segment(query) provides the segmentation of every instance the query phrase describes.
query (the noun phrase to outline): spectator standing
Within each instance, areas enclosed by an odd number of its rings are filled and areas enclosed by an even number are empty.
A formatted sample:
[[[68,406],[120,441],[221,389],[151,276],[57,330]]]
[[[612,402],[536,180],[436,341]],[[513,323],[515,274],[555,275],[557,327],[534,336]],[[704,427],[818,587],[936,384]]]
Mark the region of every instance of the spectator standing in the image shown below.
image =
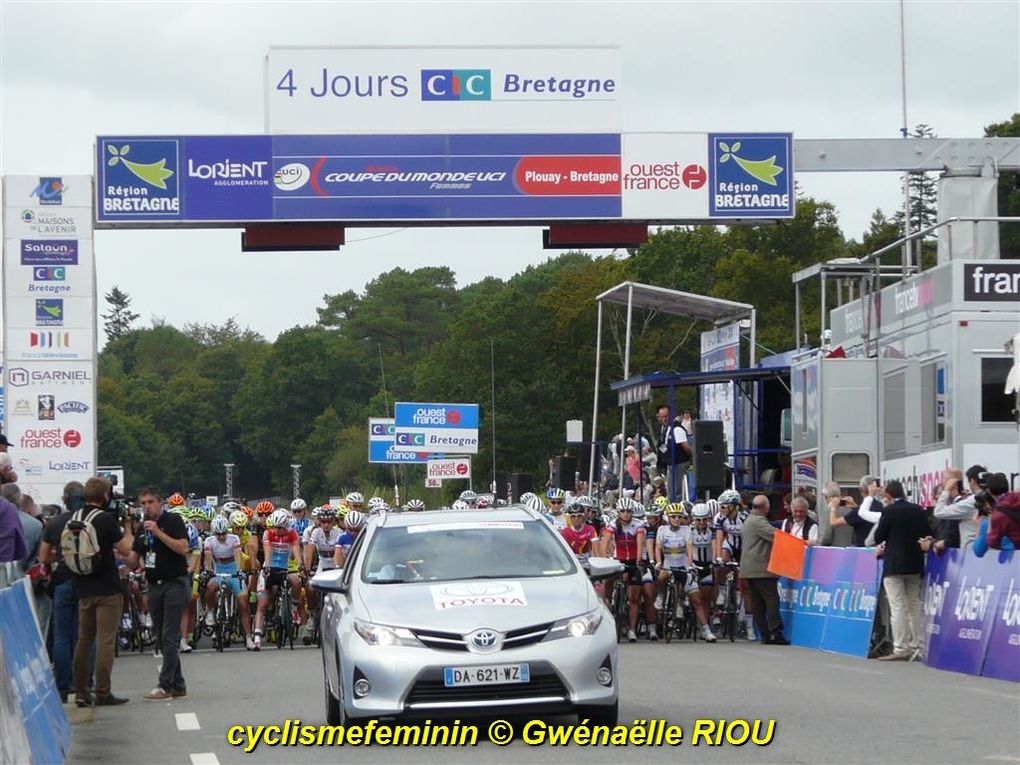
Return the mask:
[[[141,559],[149,586],[149,609],[153,624],[155,638],[162,646],[163,659],[157,686],[143,697],[148,700],[165,700],[186,696],[187,691],[180,660],[181,620],[191,600],[191,589],[188,568],[189,541],[186,527],[180,515],[164,511],[161,495],[155,488],[148,487],[139,490],[139,500],[144,514],[143,531],[135,540],[131,562],[133,568]]]
[[[38,554],[40,541],[42,534],[42,523],[21,509],[24,498],[17,483],[9,483],[0,488],[0,496],[14,506],[19,509],[18,517],[25,539],[27,549],[25,555],[18,559],[19,566],[23,572],[27,571],[35,562]]]
[[[988,549],[1003,550],[1013,550],[1020,549],[1020,492],[1009,492],[1009,483],[1004,473],[986,474],[986,488],[983,495],[978,498],[979,511],[976,516],[980,525],[973,547],[976,555],[981,558]],[[994,502],[994,508],[986,509],[988,504]]]
[[[947,478],[937,499],[933,516],[940,521],[958,521],[960,549],[964,549],[973,542],[977,535],[978,525],[975,520],[976,509],[974,497],[981,489],[977,482],[986,469],[980,465],[974,465],[967,470],[965,474],[970,493],[966,495],[957,477],[952,475]]]
[[[805,498],[798,496],[791,502],[791,516],[782,522],[781,530],[806,541],[808,545],[815,546],[818,542],[818,524],[808,515],[808,504]]]
[[[0,497],[0,563],[21,561],[29,553],[28,545],[20,517],[20,512],[17,507],[5,498]]]
[[[17,474],[13,469],[10,455],[6,453],[6,448],[0,452],[0,485],[16,482],[18,478]],[[6,445],[6,438],[4,442]]]
[[[883,586],[889,602],[891,627],[893,634],[893,653],[878,658],[882,661],[913,660],[920,658],[922,634],[922,606],[920,592],[925,556],[918,544],[919,540],[928,536],[930,529],[923,508],[906,500],[901,482],[892,480],[883,488],[888,501],[875,532],[875,541],[884,560],[883,573]]]
[[[878,498],[881,492],[877,479],[869,474],[861,478],[859,484],[862,500],[859,507],[852,498],[843,496],[839,485],[830,481],[822,494],[829,509],[829,519],[830,527],[851,526],[853,534],[853,547],[865,547],[868,537],[881,515],[882,504]],[[846,508],[845,514],[839,515],[841,508]]]
[[[77,588],[79,609],[78,613],[79,633],[73,661],[75,703],[80,707],[118,705],[128,702],[126,698],[116,696],[110,691],[117,633],[120,622],[123,601],[114,552],[128,555],[133,539],[123,532],[115,515],[106,509],[109,500],[110,485],[104,478],[92,477],[86,482],[84,488],[84,507],[74,513],[66,513],[55,520],[53,533],[47,538],[56,538],[59,551],[61,535],[69,522],[88,519],[95,530],[99,546],[99,555],[92,574],[88,576],[73,574]],[[88,687],[94,646],[95,650],[95,695],[90,693]]]
[[[53,662],[56,685],[64,703],[73,689],[72,665],[74,649],[78,638],[78,593],[75,578],[59,556],[60,544],[60,534],[69,517],[84,505],[84,487],[80,482],[72,481],[65,485],[62,498],[66,510],[52,518],[45,527],[39,553],[40,562],[51,567],[53,637]]]
[[[658,431],[657,462],[659,474],[665,476],[667,496],[674,496],[679,498],[684,496],[683,483],[686,479],[690,461],[690,433],[681,424],[680,418],[675,418],[671,426],[670,421],[670,407],[662,404],[657,411]],[[677,478],[674,482],[674,470]]]
[[[756,495],[752,501],[751,512],[742,524],[742,552],[740,560],[740,578],[746,582],[751,602],[752,615],[763,644],[790,645],[783,633],[783,626],[779,610],[778,577],[767,569],[776,530],[767,520],[770,507],[768,498],[764,495]]]

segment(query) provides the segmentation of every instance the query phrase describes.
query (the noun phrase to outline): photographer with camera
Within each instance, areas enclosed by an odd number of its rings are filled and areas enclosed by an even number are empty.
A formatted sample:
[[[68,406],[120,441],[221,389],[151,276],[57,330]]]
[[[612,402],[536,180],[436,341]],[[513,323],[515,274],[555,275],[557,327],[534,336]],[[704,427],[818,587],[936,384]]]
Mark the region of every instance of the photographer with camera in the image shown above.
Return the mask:
[[[1002,473],[982,473],[978,480],[980,491],[974,495],[974,503],[977,512],[973,519],[978,525],[977,536],[973,544],[974,554],[982,558],[988,549],[1003,550],[1013,550],[1020,549],[1020,492],[1010,492],[1008,478]]]
[[[829,528],[836,528],[849,525],[853,531],[853,547],[865,547],[870,533],[881,516],[882,503],[880,499],[881,489],[879,482],[874,476],[866,475],[860,479],[859,486],[862,499],[859,507],[851,496],[843,495],[839,484],[831,481],[827,484],[823,495],[829,508]],[[844,515],[839,515],[840,509],[844,510]]]
[[[964,549],[973,542],[977,534],[977,524],[974,519],[976,510],[975,497],[982,489],[979,483],[979,477],[987,471],[981,465],[974,465],[966,471],[965,476],[970,490],[969,494],[965,493],[963,483],[959,476],[959,470],[951,469],[946,472],[947,477],[937,500],[934,512],[935,519],[944,522],[958,522],[959,548]]]

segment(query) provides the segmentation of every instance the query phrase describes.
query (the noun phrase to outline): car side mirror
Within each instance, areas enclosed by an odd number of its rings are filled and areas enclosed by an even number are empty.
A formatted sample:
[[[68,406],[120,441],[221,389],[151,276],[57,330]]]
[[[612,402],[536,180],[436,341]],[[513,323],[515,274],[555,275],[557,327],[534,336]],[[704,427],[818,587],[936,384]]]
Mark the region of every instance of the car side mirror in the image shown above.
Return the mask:
[[[588,557],[588,570],[589,578],[594,581],[602,580],[616,575],[620,573],[624,570],[624,565],[619,561],[613,558],[597,557]]]
[[[313,588],[319,591],[346,594],[348,587],[342,583],[343,575],[343,568],[337,568],[331,570],[323,571],[316,574],[311,578],[310,583]]]

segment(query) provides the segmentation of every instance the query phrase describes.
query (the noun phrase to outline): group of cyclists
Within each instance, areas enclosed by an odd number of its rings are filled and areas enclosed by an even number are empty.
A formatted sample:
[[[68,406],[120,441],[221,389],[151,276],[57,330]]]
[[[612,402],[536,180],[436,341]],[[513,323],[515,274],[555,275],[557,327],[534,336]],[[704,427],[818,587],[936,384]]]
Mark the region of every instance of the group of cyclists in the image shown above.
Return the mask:
[[[190,507],[180,493],[167,498],[168,510],[184,517],[189,539],[189,572],[193,582],[191,603],[182,620],[180,650],[189,653],[202,634],[213,629],[220,588],[229,588],[234,596],[239,627],[248,650],[258,651],[262,647],[268,615],[275,613],[275,597],[286,587],[292,608],[289,620],[298,634],[314,632],[317,597],[307,580],[311,574],[341,567],[369,515],[387,512],[419,512],[427,509],[422,499],[410,499],[403,507],[391,508],[384,499],[351,492],[338,504],[310,508],[303,499],[294,499],[287,509],[265,500],[252,507],[230,500],[219,506]],[[606,508],[591,496],[574,496],[554,487],[543,498],[531,492],[521,495],[520,503],[537,512],[559,532],[584,567],[591,556],[610,557],[622,562],[627,604],[616,611],[627,618],[626,640],[636,642],[642,615],[644,633],[650,641],[658,640],[663,604],[689,604],[696,615],[701,639],[716,642],[717,582],[721,582],[727,568],[740,561],[741,526],[748,513],[738,491],[728,491],[703,503],[674,502],[658,496],[647,508],[625,496]],[[142,628],[151,628],[142,576],[125,575],[125,629],[130,626],[128,611],[133,604]],[[468,491],[462,493],[451,509],[483,509],[500,504],[491,496]],[[595,586],[604,599],[617,584],[613,579]],[[744,615],[746,635],[754,635],[749,615]]]

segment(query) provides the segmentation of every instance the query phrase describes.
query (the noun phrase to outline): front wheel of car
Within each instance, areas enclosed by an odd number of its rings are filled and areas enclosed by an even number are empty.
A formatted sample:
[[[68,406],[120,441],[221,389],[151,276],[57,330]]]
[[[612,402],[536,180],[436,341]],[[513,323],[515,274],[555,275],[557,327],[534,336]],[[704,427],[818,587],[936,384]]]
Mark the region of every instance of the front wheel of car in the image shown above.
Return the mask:
[[[578,707],[577,714],[579,723],[586,724],[590,726],[602,725],[609,726],[614,726],[617,724],[619,715],[619,704],[618,700],[609,705],[587,705]]]

